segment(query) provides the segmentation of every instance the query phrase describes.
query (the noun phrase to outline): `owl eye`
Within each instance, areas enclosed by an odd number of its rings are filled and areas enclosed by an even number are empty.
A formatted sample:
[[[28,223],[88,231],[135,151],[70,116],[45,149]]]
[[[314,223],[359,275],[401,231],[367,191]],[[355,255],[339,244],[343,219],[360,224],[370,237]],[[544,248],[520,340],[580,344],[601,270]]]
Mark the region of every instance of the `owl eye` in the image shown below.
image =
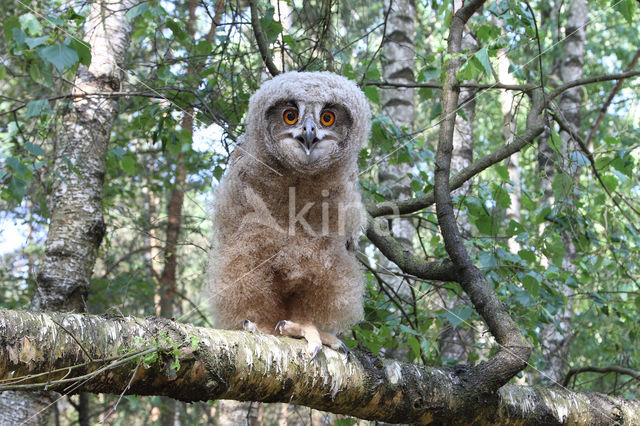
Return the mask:
[[[296,123],[298,119],[298,111],[295,109],[288,109],[284,111],[283,118],[286,124],[292,125]]]
[[[326,110],[321,113],[321,114],[320,118],[321,122],[324,126],[330,126],[334,123],[336,118],[334,113],[330,111]]]

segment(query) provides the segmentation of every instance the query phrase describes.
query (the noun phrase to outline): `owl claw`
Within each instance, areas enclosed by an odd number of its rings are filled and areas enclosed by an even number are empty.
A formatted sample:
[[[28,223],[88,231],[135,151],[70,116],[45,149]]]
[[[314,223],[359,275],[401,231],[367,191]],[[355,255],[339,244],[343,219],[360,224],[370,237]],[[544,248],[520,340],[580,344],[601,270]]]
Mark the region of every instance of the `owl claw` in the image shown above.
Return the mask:
[[[242,329],[246,331],[253,332],[259,331],[258,330],[258,328],[256,324],[249,320],[244,320],[242,323]]]
[[[280,320],[276,325],[274,330],[274,334],[283,334],[283,329],[282,331],[281,326],[286,326],[287,321],[285,320]]]
[[[350,353],[349,349],[345,343],[339,339],[337,339],[339,343],[340,347],[344,352],[347,357],[348,357]]]
[[[310,361],[313,361],[316,356],[319,352],[322,347],[322,345],[312,345],[310,342],[309,347],[309,353],[311,353]]]

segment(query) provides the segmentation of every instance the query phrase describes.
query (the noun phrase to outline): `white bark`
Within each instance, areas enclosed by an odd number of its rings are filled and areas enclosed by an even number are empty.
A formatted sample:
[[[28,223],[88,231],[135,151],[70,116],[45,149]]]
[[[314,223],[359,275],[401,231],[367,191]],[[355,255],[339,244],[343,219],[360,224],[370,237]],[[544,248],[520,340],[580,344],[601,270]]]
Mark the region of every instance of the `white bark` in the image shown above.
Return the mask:
[[[83,97],[73,99],[71,107],[64,117],[56,145],[49,205],[51,216],[44,254],[36,279],[36,289],[31,308],[35,310],[67,310],[84,311],[88,289],[98,249],[105,231],[102,209],[102,193],[107,149],[111,128],[118,112],[118,102],[116,98]],[[115,91],[119,90],[123,74],[119,66],[123,61],[128,46],[131,24],[123,17],[127,10],[137,4],[136,0],[123,0],[116,2],[95,2],[88,17],[84,41],[91,45],[92,62],[88,67],[80,66],[74,83],[73,94]],[[23,394],[15,392],[5,392],[0,397],[0,407],[24,407],[20,409],[0,410],[0,424],[49,424],[53,409],[48,409],[58,396],[52,393]]]
[[[566,306],[555,315],[560,327],[551,324],[545,327],[541,336],[542,348],[542,353],[547,365],[543,372],[542,381],[561,381],[567,369],[567,357],[571,341],[572,301],[572,291],[568,286],[564,286],[560,289],[567,300]],[[567,25],[565,31],[566,38],[563,43],[563,56],[560,68],[560,73],[564,84],[582,78],[585,51],[586,27],[588,20],[588,5],[586,0],[575,0],[568,3],[568,10]],[[582,87],[576,87],[563,92],[559,102],[560,110],[566,120],[576,128],[580,129],[580,112],[582,105]],[[575,271],[574,261],[577,254],[576,248],[573,242],[571,231],[567,229],[562,236],[565,253],[563,261],[563,268],[571,273]],[[569,153],[577,149],[577,145],[568,133],[562,131],[560,135],[563,145],[562,150],[568,164],[567,171],[577,173],[575,165],[571,164],[571,157]]]
[[[512,183],[510,195],[510,205],[507,209],[506,216],[508,220],[513,220],[520,223],[521,217],[521,196],[522,188],[520,179],[519,156],[517,152],[507,159],[506,162],[509,174],[509,178]],[[515,110],[515,98],[512,91],[503,90],[500,94],[500,98],[503,121],[502,134],[504,143],[509,144],[513,142],[515,138],[517,128],[514,114]],[[508,71],[510,63],[506,49],[499,49],[498,54],[497,72],[500,83],[514,85],[517,83],[515,79]],[[516,253],[522,248],[519,243],[513,237],[508,240],[508,245],[511,252]]]
[[[640,420],[640,402],[602,394],[572,392],[560,387],[529,387],[507,384],[492,395],[480,393],[483,377],[468,383],[464,367],[456,369],[431,367],[378,358],[369,353],[357,350],[346,356],[325,347],[314,361],[309,360],[305,341],[249,332],[207,329],[158,318],[107,318],[88,315],[0,310],[0,387],[43,388],[63,389],[77,383],[81,386],[73,391],[121,394],[128,385],[127,395],[166,395],[188,402],[225,398],[241,400],[280,401],[377,421],[418,424],[524,424],[531,425],[590,424],[611,424],[638,425]],[[136,368],[143,356],[157,351],[158,357],[145,367]],[[168,343],[156,348],[158,335],[165,335]],[[26,383],[18,379],[47,371]],[[175,360],[179,361],[180,370],[169,367]],[[178,353],[173,352],[174,344],[178,346]]]
[[[415,53],[414,49],[415,27],[415,5],[413,0],[385,0],[384,7],[387,12],[391,4],[391,9],[388,14],[383,53],[384,58],[383,75],[385,81],[400,83],[413,83],[415,68],[414,61]],[[380,100],[383,114],[390,118],[395,125],[410,132],[413,127],[414,115],[414,88],[388,88],[380,90]],[[413,166],[407,163],[397,164],[389,164],[385,162],[380,166],[379,179],[381,185],[389,189],[389,200],[403,200],[412,197],[412,191],[409,186],[410,180],[407,176]],[[392,235],[399,240],[405,248],[412,248],[415,230],[411,219],[403,218],[397,218],[390,221],[390,230]],[[391,275],[386,275],[388,283],[392,285],[398,294],[406,297],[409,293],[409,288],[403,284],[404,279]],[[392,262],[385,259],[381,263],[383,268],[392,272],[399,271]]]

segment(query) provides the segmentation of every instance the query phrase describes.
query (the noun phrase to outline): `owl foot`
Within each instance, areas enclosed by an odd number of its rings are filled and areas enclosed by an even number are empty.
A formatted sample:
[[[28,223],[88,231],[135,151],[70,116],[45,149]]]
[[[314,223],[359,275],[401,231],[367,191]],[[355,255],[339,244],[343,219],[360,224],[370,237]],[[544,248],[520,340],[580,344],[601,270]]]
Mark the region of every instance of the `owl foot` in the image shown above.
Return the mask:
[[[310,360],[313,360],[322,347],[322,343],[318,329],[311,324],[302,324],[286,320],[281,320],[276,324],[275,331],[275,335],[280,334],[286,336],[297,338],[303,338],[308,341],[307,350],[311,355]]]
[[[348,355],[349,351],[347,346],[333,334],[320,331],[312,324],[302,324],[286,320],[282,320],[277,323],[275,329],[275,334],[280,334],[286,336],[297,338],[304,338],[308,343],[307,349],[311,356],[312,361],[320,350],[323,344],[337,351],[343,350]]]
[[[244,320],[242,323],[242,329],[246,331],[252,332],[258,332],[260,331],[257,324],[249,320]]]
[[[350,352],[348,348],[345,343],[332,334],[320,331],[319,333],[322,341],[323,345],[327,346],[339,352],[341,350],[348,356]]]

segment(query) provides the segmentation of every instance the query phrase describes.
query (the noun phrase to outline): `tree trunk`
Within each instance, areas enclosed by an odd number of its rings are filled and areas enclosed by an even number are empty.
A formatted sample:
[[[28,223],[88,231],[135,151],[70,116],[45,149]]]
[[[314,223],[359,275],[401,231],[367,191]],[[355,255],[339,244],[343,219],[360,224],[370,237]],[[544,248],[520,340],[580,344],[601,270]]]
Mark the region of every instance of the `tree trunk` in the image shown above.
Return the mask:
[[[541,381],[561,382],[568,367],[567,359],[572,336],[571,329],[573,300],[572,296],[573,290],[563,284],[560,290],[567,299],[566,304],[555,316],[559,325],[549,324],[543,330],[541,338],[542,354],[546,362],[546,366],[542,371]],[[563,58],[559,68],[563,84],[581,79],[584,61],[586,30],[588,19],[588,5],[586,0],[577,0],[568,3],[568,12],[567,25],[565,31],[566,38],[563,43]],[[576,87],[566,90],[561,96],[559,102],[560,111],[566,121],[573,125],[574,129],[580,129],[580,112],[582,105],[582,87]],[[566,162],[564,169],[576,179],[579,174],[577,165],[572,164],[572,153],[578,150],[577,144],[566,131],[561,131],[560,136],[562,143],[562,152]],[[575,272],[574,262],[577,253],[573,238],[573,233],[571,229],[566,229],[562,234],[562,238],[564,249],[563,269],[571,274]],[[572,189],[567,188],[569,203],[564,205],[563,209],[573,209]]]
[[[105,231],[102,208],[102,196],[107,148],[113,123],[118,113],[118,99],[111,97],[82,97],[73,99],[70,109],[64,115],[60,133],[55,143],[55,158],[51,176],[52,186],[48,204],[51,215],[44,254],[36,279],[36,288],[30,309],[52,311],[57,310],[82,312],[86,310],[86,300],[97,253]],[[84,41],[90,44],[92,59],[88,68],[80,64],[71,93],[77,94],[118,91],[124,76],[119,65],[123,62],[128,45],[131,25],[124,17],[125,12],[137,3],[132,0],[123,0],[117,3],[96,2],[92,5],[86,26]],[[56,394],[44,392],[37,394],[3,393],[0,397],[0,407],[12,407],[12,409],[0,410],[0,424],[48,424],[56,404],[50,405],[60,397]]]
[[[414,0],[385,0],[384,5],[385,9],[388,13],[386,28],[382,50],[384,58],[383,69],[383,76],[385,81],[396,83],[414,83],[415,68],[414,61],[415,54],[414,47],[416,10]],[[406,140],[402,138],[401,143],[406,143],[413,127],[414,115],[414,88],[388,88],[380,90],[381,113],[389,118],[393,124],[407,133]],[[390,164],[387,160],[380,165],[379,178],[380,185],[388,189],[388,200],[404,200],[412,196],[408,175],[413,167],[410,163]],[[406,248],[412,250],[415,231],[411,218],[396,218],[389,221],[390,233]],[[381,266],[387,274],[385,279],[399,295],[407,297],[410,293],[409,288],[404,279],[394,274],[399,271],[395,265],[385,258]],[[404,149],[400,145],[393,149]]]
[[[507,220],[513,220],[519,223],[521,220],[521,199],[522,189],[519,164],[519,153],[515,153],[506,160],[509,176],[511,182],[510,205],[507,209],[506,216]],[[504,90],[500,92],[500,97],[502,116],[503,120],[502,129],[503,143],[508,144],[514,143],[517,129],[515,114],[516,102],[512,91]],[[510,63],[506,49],[499,49],[498,56],[497,72],[500,83],[512,85],[517,84],[516,79],[508,72]],[[514,237],[510,237],[508,241],[509,250],[513,253],[518,253],[521,247]]]
[[[106,318],[84,314],[40,313],[0,309],[0,389],[38,390],[46,386],[55,390],[69,388],[71,393],[81,391],[134,395],[165,395],[187,402],[225,398],[230,399],[290,403],[367,419],[394,423],[487,424],[557,425],[562,424],[610,424],[637,425],[640,418],[640,402],[594,393],[576,393],[557,387],[531,387],[506,385],[493,394],[479,394],[477,386],[462,379],[465,368],[447,369],[410,364],[376,357],[368,352],[354,351],[348,356],[324,347],[315,360],[309,361],[305,341],[250,332],[206,329],[159,318]],[[178,356],[172,351],[175,344],[179,350]],[[179,362],[180,369],[171,366],[175,361]],[[158,336],[166,336],[159,343]]]

